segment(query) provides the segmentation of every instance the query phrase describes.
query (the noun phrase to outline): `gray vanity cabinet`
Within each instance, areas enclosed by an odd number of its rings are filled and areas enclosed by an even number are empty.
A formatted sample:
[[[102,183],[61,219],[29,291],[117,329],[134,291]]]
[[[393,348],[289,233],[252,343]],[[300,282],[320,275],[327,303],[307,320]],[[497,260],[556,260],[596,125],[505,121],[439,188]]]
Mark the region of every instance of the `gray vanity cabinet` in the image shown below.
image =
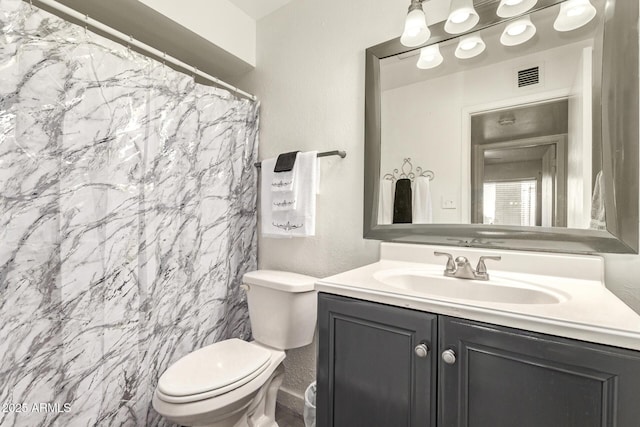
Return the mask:
[[[439,365],[439,397],[438,426],[497,427],[640,427],[640,355],[636,352],[459,319],[439,315],[439,352],[452,351],[455,355],[452,365],[441,361]]]
[[[438,315],[321,293],[318,306],[319,336],[317,415],[317,427],[632,427],[640,427],[640,353],[633,351]],[[427,353],[418,350],[423,343],[430,349]]]
[[[318,361],[317,427],[435,427],[435,373],[437,357],[433,357],[434,339],[436,332],[436,315],[324,294],[320,294],[318,304],[319,335],[320,339]]]

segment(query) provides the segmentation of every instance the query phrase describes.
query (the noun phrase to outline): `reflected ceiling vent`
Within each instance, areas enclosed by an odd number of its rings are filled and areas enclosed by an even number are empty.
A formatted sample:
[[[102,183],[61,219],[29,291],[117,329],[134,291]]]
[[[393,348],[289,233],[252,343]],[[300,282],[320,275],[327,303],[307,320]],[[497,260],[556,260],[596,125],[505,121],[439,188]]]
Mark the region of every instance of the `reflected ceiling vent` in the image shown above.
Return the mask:
[[[540,66],[536,66],[520,70],[517,73],[517,87],[519,88],[537,85],[541,83],[540,72]]]

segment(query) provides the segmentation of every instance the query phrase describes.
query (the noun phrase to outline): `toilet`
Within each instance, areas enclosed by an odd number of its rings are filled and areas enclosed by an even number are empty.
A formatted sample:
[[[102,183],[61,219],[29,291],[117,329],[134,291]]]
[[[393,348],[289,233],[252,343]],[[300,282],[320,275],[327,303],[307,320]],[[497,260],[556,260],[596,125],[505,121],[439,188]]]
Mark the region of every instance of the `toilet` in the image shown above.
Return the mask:
[[[152,401],[155,410],[170,421],[182,426],[223,427],[277,427],[275,416],[276,397],[283,379],[284,371],[282,363],[285,358],[285,350],[307,345],[312,342],[316,324],[316,311],[317,301],[314,289],[315,277],[274,270],[259,270],[244,274],[242,287],[246,290],[254,341],[248,342],[238,339],[229,339],[199,349],[183,357],[170,366],[160,377]]]

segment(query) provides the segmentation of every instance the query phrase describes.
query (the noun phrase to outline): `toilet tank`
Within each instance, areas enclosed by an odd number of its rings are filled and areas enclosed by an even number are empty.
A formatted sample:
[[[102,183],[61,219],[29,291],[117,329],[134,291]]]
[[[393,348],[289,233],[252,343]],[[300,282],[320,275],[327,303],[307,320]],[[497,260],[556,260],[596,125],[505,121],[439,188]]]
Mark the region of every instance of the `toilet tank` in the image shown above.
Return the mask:
[[[270,270],[258,270],[244,274],[243,280],[247,293],[250,320],[254,339],[261,343],[277,349],[284,350],[305,346],[312,342],[316,326],[317,310],[317,294],[313,285],[318,278],[289,272]]]

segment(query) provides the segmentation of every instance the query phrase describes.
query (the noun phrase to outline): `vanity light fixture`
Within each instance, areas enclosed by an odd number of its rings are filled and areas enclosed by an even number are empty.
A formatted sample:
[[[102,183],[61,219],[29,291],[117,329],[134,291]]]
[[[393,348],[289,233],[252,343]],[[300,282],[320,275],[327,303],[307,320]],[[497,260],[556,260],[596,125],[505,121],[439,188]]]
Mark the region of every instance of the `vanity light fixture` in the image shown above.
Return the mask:
[[[421,49],[419,58],[417,63],[417,67],[421,69],[431,69],[436,67],[443,62],[443,58],[440,52],[439,45],[435,44],[424,47]]]
[[[467,59],[472,58],[480,54],[484,51],[486,47],[485,43],[479,35],[470,35],[472,36],[462,37],[460,40],[455,51],[455,56],[460,59]]]
[[[554,23],[554,29],[561,32],[571,31],[584,26],[594,18],[596,14],[596,10],[589,0],[568,0],[561,4],[559,14]]]
[[[473,5],[473,0],[452,0],[451,4],[450,13],[444,27],[445,31],[451,34],[457,34],[465,32],[473,28],[479,21],[479,16]]]
[[[506,46],[515,46],[524,43],[532,38],[536,32],[536,28],[528,15],[512,22],[507,25],[500,38],[501,43]]]
[[[429,38],[431,34],[426,23],[426,18],[423,10],[422,3],[425,0],[412,0],[408,9],[408,13],[405,22],[404,30],[400,39],[402,45],[409,47],[413,47],[418,46],[426,42]]]
[[[500,17],[507,18],[516,16],[526,12],[532,8],[536,4],[538,0],[501,0],[496,13]]]

